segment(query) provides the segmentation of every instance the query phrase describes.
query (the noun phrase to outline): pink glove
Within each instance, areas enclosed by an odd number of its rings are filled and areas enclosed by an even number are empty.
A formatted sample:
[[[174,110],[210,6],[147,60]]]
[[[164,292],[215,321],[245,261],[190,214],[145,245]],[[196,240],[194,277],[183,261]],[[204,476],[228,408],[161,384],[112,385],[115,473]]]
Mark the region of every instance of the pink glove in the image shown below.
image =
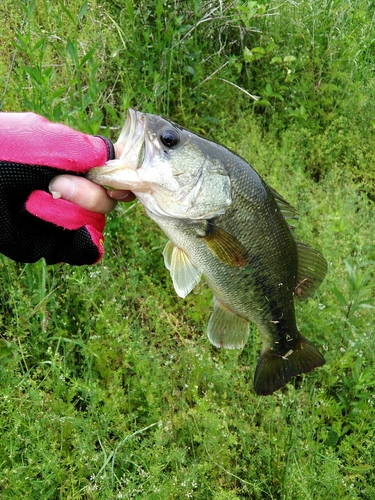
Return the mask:
[[[0,252],[19,262],[35,262],[43,256],[48,264],[63,262],[79,265],[96,263],[103,255],[103,231],[106,224],[104,215],[91,212],[63,199],[53,199],[47,188],[52,178],[61,174],[82,175],[94,166],[104,165],[108,159],[114,159],[114,149],[111,141],[103,137],[86,135],[61,124],[52,123],[44,118],[33,113],[0,113]]]

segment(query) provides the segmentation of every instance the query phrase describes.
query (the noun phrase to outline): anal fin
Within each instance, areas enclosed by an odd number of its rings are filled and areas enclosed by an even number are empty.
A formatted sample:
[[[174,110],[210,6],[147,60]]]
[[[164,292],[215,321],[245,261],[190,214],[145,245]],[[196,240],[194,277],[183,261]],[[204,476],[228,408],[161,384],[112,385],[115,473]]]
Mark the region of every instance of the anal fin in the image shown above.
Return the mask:
[[[283,355],[277,354],[270,349],[263,350],[259,358],[254,378],[254,386],[255,392],[259,395],[269,395],[281,388],[293,377],[300,374],[310,372],[315,368],[325,364],[325,360],[316,347],[301,335],[295,348],[288,351]]]
[[[213,311],[209,320],[208,327],[208,337],[212,344],[219,348],[236,349],[241,349],[245,344],[249,335],[249,322],[243,318],[237,315],[223,305],[223,304],[215,298],[214,299]]]

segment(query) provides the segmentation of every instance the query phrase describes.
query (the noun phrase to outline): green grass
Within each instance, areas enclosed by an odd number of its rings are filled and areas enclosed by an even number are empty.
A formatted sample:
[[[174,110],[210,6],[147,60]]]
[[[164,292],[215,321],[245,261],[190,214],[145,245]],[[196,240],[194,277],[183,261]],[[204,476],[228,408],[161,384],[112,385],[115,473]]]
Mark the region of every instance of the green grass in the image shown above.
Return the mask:
[[[115,139],[125,109],[129,104],[147,111],[162,112],[232,148],[247,159],[269,183],[298,209],[297,237],[322,251],[329,263],[329,274],[313,298],[296,306],[299,329],[323,351],[328,363],[267,398],[254,395],[252,380],[261,343],[258,332],[252,327],[249,341],[242,352],[221,351],[210,345],[204,330],[210,313],[211,293],[202,282],[184,301],[176,296],[161,255],[166,238],[145,215],[140,204],[122,205],[107,218],[105,260],[93,267],[22,265],[0,257],[0,496],[4,499],[172,499],[191,498],[213,500],[260,499],[290,500],[373,499],[375,495],[375,412],[374,291],[375,251],[372,233],[374,225],[374,141],[370,107],[373,85],[367,66],[374,63],[371,41],[372,3],[363,1],[352,19],[354,2],[336,0],[323,3],[337,14],[328,19],[322,2],[314,12],[308,1],[259,4],[242,2],[224,3],[224,11],[211,12],[209,3],[187,2],[175,9],[163,1],[74,2],[13,2],[5,0],[1,8],[5,21],[0,27],[0,93],[4,95],[4,110],[33,110],[91,133],[103,132]],[[317,71],[304,72],[301,43],[306,53],[313,25],[315,37],[330,42],[313,62]],[[325,86],[326,102],[310,80],[318,71],[340,89]],[[216,77],[225,79],[269,102],[255,105],[244,93]],[[354,38],[363,45],[355,64],[349,56]],[[267,82],[272,77],[279,87],[280,97],[268,95]],[[254,69],[245,48],[261,47]],[[282,82],[282,71],[296,61],[291,82]],[[350,77],[350,100],[346,95],[345,70]],[[15,46],[17,51],[7,88],[6,83]],[[303,105],[307,116],[292,114]],[[276,16],[265,15],[276,6]],[[225,68],[213,75],[227,61]]]

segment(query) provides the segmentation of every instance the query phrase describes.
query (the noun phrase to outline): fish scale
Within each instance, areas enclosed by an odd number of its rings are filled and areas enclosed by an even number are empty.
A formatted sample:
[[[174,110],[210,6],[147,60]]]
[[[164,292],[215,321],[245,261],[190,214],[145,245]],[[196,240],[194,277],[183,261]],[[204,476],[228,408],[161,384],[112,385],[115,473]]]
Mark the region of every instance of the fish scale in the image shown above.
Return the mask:
[[[120,158],[90,171],[87,176],[95,182],[114,188],[128,189],[134,192],[150,217],[156,222],[170,239],[163,253],[166,266],[170,272],[178,296],[184,297],[192,290],[203,276],[214,295],[213,309],[207,328],[209,340],[219,348],[243,348],[248,338],[250,321],[259,328],[263,343],[254,378],[254,387],[257,394],[268,395],[285,385],[293,376],[307,372],[325,363],[324,358],[312,344],[300,334],[296,324],[294,298],[306,299],[318,288],[327,271],[326,261],[319,252],[295,239],[287,219],[296,218],[294,209],[276,192],[272,189],[246,161],[225,147],[204,138],[162,117],[129,110],[126,123],[118,141],[118,147],[124,151]]]

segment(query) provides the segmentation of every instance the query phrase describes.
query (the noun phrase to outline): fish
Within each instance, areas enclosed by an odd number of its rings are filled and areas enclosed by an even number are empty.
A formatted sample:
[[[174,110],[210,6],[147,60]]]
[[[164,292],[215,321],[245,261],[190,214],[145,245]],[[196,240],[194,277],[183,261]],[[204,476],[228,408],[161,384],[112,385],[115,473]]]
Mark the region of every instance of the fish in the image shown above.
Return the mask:
[[[295,299],[305,300],[317,290],[327,273],[327,263],[321,253],[296,239],[291,221],[297,218],[295,209],[279,194],[265,182],[249,163],[226,147],[192,132],[164,117],[128,109],[126,120],[118,140],[121,157],[89,170],[87,177],[95,183],[114,189],[127,189],[134,193],[149,215],[159,226],[169,239],[163,251],[165,266],[169,270],[176,293],[184,299],[203,278],[213,293],[213,307],[207,328],[208,338],[216,348],[242,349],[248,340],[250,323],[255,324],[262,338],[262,345],[254,375],[254,389],[257,395],[270,395],[287,384],[293,377],[310,371],[325,364],[325,359],[316,347],[300,333],[296,323]]]

